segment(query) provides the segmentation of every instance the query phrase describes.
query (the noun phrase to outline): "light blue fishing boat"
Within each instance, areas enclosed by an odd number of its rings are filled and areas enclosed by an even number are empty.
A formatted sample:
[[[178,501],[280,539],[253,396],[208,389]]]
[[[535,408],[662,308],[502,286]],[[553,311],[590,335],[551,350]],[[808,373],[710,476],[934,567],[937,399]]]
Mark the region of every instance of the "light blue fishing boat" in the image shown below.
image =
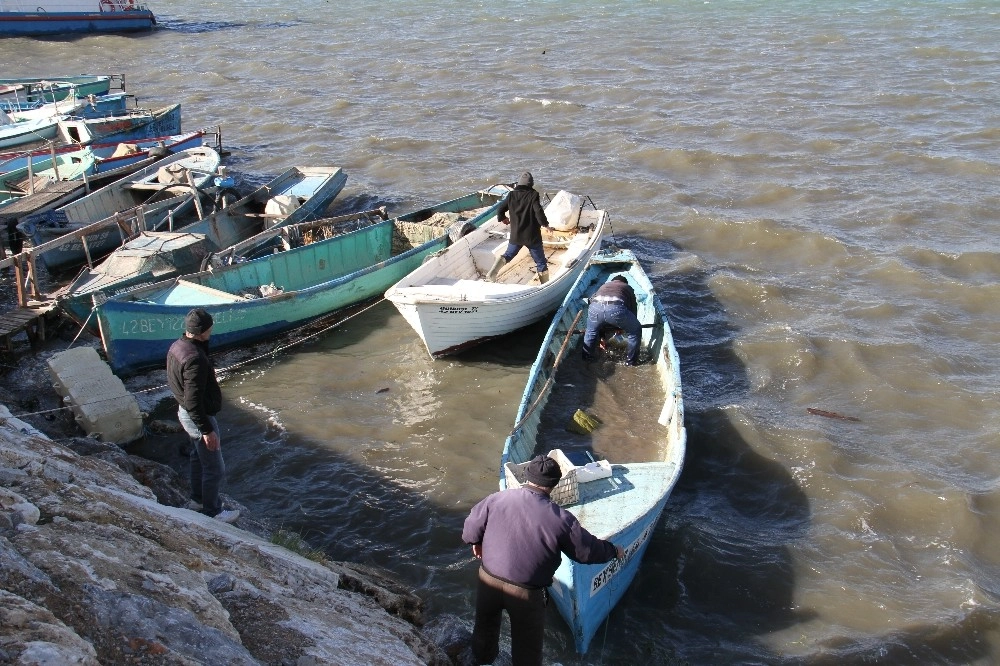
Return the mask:
[[[16,228],[25,236],[32,239],[33,251],[51,272],[67,271],[85,262],[90,263],[110,253],[129,236],[143,229],[151,229],[165,220],[178,219],[179,224],[188,210],[201,211],[200,190],[211,186],[217,174],[221,158],[217,151],[207,146],[198,146],[168,155],[93,192],[55,209],[22,217]],[[110,219],[118,221],[92,229],[96,224]],[[126,223],[136,225],[136,229],[125,232]],[[68,236],[68,241],[54,242]]]
[[[445,248],[448,242],[496,217],[496,210],[508,190],[494,187],[328,238],[307,243],[306,233],[253,238],[234,248],[234,254],[250,260],[176,278],[114,296],[95,308],[109,365],[120,376],[162,365],[169,345],[183,332],[185,315],[192,307],[203,307],[214,316],[212,347],[214,351],[267,339],[334,312],[381,295],[392,284],[419,266],[427,256]]]
[[[203,145],[207,133],[205,129],[181,134],[129,140],[114,140],[112,136],[108,141],[91,143],[87,146],[97,157],[106,162],[114,161],[116,166],[120,164],[117,160],[128,160],[137,156],[141,159],[148,156],[149,150],[161,147],[173,152]],[[43,149],[12,151],[0,153],[0,174],[27,167],[31,163],[50,158],[53,153],[57,155],[74,152],[81,149],[78,143],[53,147],[48,147]],[[217,150],[221,150],[221,143],[216,139]]]
[[[270,229],[269,241],[279,236],[277,229],[288,225],[297,226],[321,214],[343,188],[348,176],[339,168],[297,168],[293,167],[241,199],[202,219],[183,226],[179,231],[167,230],[143,231],[116,249],[100,264],[90,269],[85,268],[65,287],[55,294],[58,304],[65,313],[93,334],[99,335],[98,323],[92,315],[94,306],[112,295],[204,269],[212,253],[227,252],[231,262],[237,249],[243,252],[265,243],[259,235]]]
[[[682,471],[686,442],[678,358],[665,310],[633,252],[606,248],[593,256],[556,313],[532,367],[512,432],[505,442],[501,460],[500,488],[516,487],[523,482],[522,465],[538,454],[548,454],[559,461],[564,473],[551,498],[575,515],[589,532],[623,547],[627,557],[604,564],[582,565],[563,557],[550,589],[557,608],[571,629],[577,652],[584,653],[602,622],[620,599],[635,576],[668,497]],[[643,323],[641,366],[620,367],[610,355],[589,364],[581,360],[582,333],[586,326],[588,298],[614,275],[624,275],[637,294],[639,320]],[[579,422],[594,423],[576,411],[605,422],[592,431],[582,426],[571,432],[567,427]]]

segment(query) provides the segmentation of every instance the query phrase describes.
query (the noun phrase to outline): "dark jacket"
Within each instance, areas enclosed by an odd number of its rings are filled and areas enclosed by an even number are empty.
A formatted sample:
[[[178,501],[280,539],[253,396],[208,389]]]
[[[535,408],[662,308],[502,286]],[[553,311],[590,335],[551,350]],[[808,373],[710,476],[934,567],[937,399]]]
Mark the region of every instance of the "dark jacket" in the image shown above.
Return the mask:
[[[218,414],[222,406],[221,390],[216,378],[214,366],[208,354],[208,343],[185,337],[181,337],[171,345],[166,358],[167,379],[170,388],[179,405],[189,413],[192,420],[198,427],[202,434],[209,434],[214,430],[208,417]]]
[[[637,315],[637,302],[633,288],[629,284],[618,281],[611,280],[600,287],[592,296],[592,300],[597,300],[605,298],[616,298],[622,301],[627,309]]]
[[[542,241],[540,227],[549,225],[541,205],[539,193],[530,186],[524,185],[517,185],[499,206],[497,214],[501,221],[505,219],[505,215],[509,212],[510,226],[510,242],[516,245],[529,246],[540,245]]]
[[[494,576],[522,586],[539,588],[551,585],[553,576],[561,561],[561,552],[577,562],[592,563],[608,562],[618,555],[614,544],[596,537],[582,527],[574,515],[551,501],[545,493],[527,486],[491,494],[474,507],[465,521],[462,538],[467,544],[482,544],[482,567]]]

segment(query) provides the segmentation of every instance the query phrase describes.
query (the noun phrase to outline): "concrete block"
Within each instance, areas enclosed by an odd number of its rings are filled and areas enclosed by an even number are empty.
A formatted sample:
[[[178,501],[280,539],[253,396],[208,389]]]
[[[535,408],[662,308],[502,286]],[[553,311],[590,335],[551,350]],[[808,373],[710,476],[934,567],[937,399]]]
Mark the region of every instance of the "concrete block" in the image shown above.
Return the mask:
[[[127,390],[120,378],[114,375],[109,367],[97,354],[93,348],[83,347],[56,354],[49,359],[48,365],[54,388],[72,410],[78,423],[83,431],[104,441],[124,444],[139,438],[143,433],[142,415],[136,400]]]

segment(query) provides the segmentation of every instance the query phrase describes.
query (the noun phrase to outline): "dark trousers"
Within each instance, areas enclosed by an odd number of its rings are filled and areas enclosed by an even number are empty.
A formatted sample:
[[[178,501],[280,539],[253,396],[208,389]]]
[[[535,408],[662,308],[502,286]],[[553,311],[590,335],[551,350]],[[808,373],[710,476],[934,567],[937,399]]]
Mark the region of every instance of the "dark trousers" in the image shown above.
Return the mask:
[[[499,654],[499,640],[503,610],[507,611],[511,626],[512,666],[541,666],[545,619],[546,593],[545,589],[527,589],[495,578],[480,567],[476,603],[476,616],[472,639],[472,651],[477,664],[492,664]]]
[[[209,451],[196,425],[185,409],[179,406],[178,419],[191,440],[193,447],[190,457],[190,482],[193,500],[203,505],[201,512],[213,518],[223,510],[220,496],[220,489],[225,477],[225,464],[222,454],[220,433],[220,447],[215,451]],[[215,416],[209,416],[210,420],[216,433],[220,432]]]
[[[17,218],[11,218],[6,223],[6,228],[7,244],[13,255],[19,254],[23,248],[23,240],[20,233],[16,227],[18,220]],[[0,255],[0,259],[5,258]]]
[[[545,272],[548,268],[544,248],[542,244],[528,246],[530,255],[535,262],[537,272]],[[502,256],[510,263],[520,250],[522,246],[509,242],[507,248]]]
[[[601,335],[605,329],[610,327],[622,329],[625,333],[628,343],[626,363],[630,365],[636,365],[638,361],[641,339],[642,327],[635,314],[625,307],[624,303],[618,302],[604,302],[593,299],[590,304],[588,312],[588,321],[583,343],[583,359],[592,360],[598,356],[597,346]]]

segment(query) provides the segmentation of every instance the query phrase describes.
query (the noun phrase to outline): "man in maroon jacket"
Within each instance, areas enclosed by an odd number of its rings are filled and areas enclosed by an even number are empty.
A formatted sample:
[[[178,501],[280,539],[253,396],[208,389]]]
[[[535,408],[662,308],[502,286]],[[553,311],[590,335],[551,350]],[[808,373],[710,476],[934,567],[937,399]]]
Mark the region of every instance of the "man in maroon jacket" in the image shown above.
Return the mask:
[[[514,666],[541,665],[547,590],[563,554],[580,563],[600,563],[624,557],[622,547],[596,537],[582,527],[575,516],[550,500],[549,495],[562,476],[557,462],[547,456],[537,456],[530,461],[525,470],[527,484],[489,495],[473,508],[464,525],[463,540],[472,546],[473,555],[482,561],[477,592],[475,626],[472,638],[472,651],[477,664],[490,664],[498,657],[502,611],[506,609],[511,623],[512,659]]]

